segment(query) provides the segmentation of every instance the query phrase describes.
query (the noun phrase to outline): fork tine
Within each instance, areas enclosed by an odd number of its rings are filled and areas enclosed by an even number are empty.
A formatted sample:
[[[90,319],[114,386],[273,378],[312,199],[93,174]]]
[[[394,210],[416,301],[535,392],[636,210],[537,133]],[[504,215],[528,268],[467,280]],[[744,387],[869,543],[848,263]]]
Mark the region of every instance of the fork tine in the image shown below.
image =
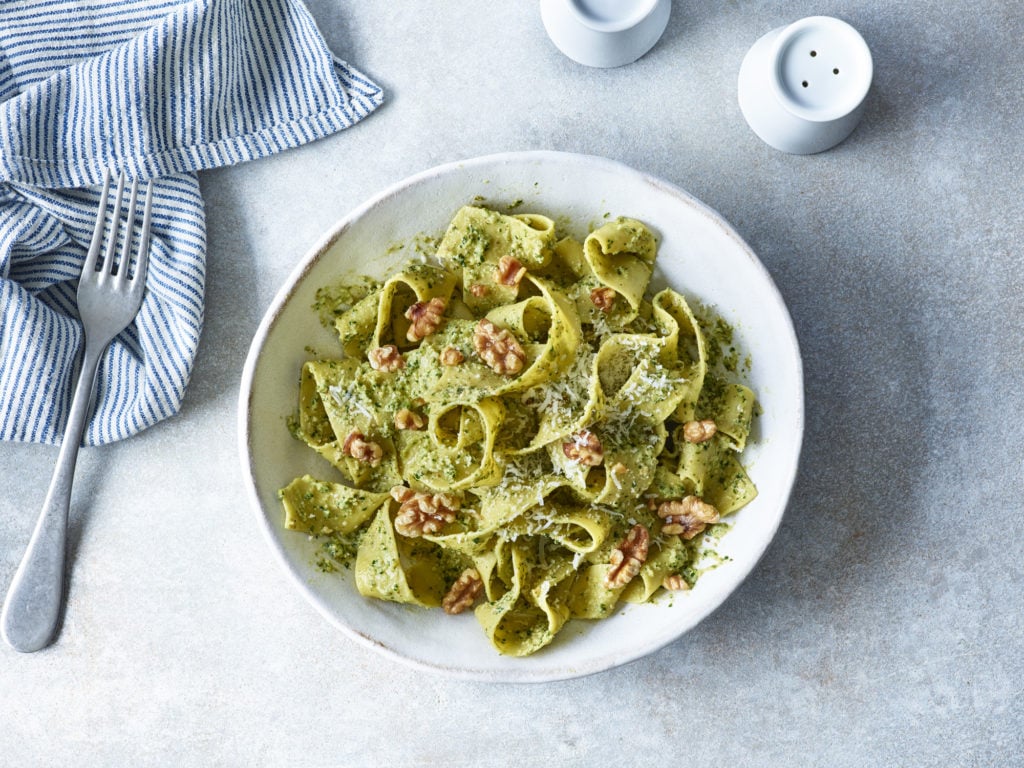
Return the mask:
[[[143,223],[140,235],[139,247],[132,286],[132,290],[142,290],[145,285],[148,266],[153,197],[153,183],[151,179],[147,186],[143,217]]]
[[[103,232],[105,226],[107,202],[111,179],[110,169],[106,169],[96,222],[92,239],[82,270],[83,274],[87,274],[91,271],[96,271],[97,257],[101,248]]]
[[[131,187],[128,208],[127,225],[120,258],[116,266],[116,275],[113,286],[118,289],[123,289],[127,281],[131,258],[131,253],[137,215],[137,203],[138,179],[133,179]],[[115,265],[111,264],[109,268],[111,272],[115,269]]]
[[[111,230],[107,249],[102,266],[103,278],[112,272],[115,264],[115,259],[116,249],[120,228],[120,218],[123,194],[126,177],[124,173],[120,172],[118,180],[117,194],[114,204],[114,214],[111,226]]]

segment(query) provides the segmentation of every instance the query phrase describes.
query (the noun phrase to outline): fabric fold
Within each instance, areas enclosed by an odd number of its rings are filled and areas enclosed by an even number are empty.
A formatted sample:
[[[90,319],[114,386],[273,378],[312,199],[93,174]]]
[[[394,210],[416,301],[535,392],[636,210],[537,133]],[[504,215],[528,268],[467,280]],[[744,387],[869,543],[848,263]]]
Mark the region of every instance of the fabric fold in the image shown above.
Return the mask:
[[[206,246],[203,204],[195,171],[255,159],[321,138],[358,122],[382,103],[382,90],[361,72],[332,55],[307,10],[297,0],[219,0],[65,3],[32,0],[0,7],[0,440],[58,443],[66,420],[82,334],[75,304],[77,280],[97,215],[100,183],[107,168],[123,169],[131,178],[155,179],[152,248],[146,298],[136,322],[114,341],[100,366],[94,413],[85,433],[84,444],[101,444],[127,437],[177,412],[189,380],[202,328]]]

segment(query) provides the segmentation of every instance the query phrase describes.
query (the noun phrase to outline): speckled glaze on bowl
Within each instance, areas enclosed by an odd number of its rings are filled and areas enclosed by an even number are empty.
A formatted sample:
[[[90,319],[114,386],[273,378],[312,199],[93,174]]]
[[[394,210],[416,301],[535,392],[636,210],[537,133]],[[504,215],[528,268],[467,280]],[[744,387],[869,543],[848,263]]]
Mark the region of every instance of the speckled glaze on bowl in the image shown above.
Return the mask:
[[[349,636],[397,660],[452,677],[499,682],[539,682],[583,676],[635,660],[679,638],[720,605],[753,569],[778,529],[795,478],[803,432],[802,363],[789,314],[771,278],[752,251],[720,216],[679,188],[611,160],[583,155],[539,151],[493,155],[440,166],[397,183],[341,219],[305,256],[273,300],[254,337],[242,377],[239,406],[239,436],[242,467],[258,522],[279,562],[318,611]],[[661,242],[653,286],[670,285],[688,297],[713,306],[735,329],[740,348],[753,359],[749,380],[763,407],[743,459],[760,493],[756,499],[731,519],[735,524],[716,549],[729,560],[703,576],[692,591],[644,605],[622,607],[613,617],[599,622],[570,621],[550,646],[529,658],[502,657],[490,644],[471,612],[458,616],[360,597],[348,571],[326,575],[315,566],[317,543],[284,528],[277,490],[305,472],[330,479],[334,469],[289,435],[286,421],[296,410],[298,374],[310,347],[327,356],[338,344],[311,308],[316,290],[348,274],[382,276],[414,255],[414,249],[396,250],[395,244],[410,243],[423,234],[440,235],[459,206],[480,199],[499,208],[521,201],[516,212],[538,211],[578,230],[572,233],[583,238],[588,226],[622,214],[647,222]]]

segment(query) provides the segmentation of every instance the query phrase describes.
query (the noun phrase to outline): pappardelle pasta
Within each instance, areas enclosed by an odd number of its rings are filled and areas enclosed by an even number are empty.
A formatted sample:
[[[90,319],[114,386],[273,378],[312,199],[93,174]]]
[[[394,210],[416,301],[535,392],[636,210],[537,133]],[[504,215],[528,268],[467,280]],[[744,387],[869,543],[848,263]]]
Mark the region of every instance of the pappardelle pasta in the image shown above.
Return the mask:
[[[353,565],[356,588],[367,597],[462,613],[471,610],[499,652],[522,657],[547,646],[569,619],[602,619],[623,601],[646,602],[662,590],[689,590],[699,573],[698,560],[706,531],[757,495],[740,459],[756,405],[753,391],[722,374],[720,341],[680,294],[669,288],[647,296],[657,251],[656,237],[642,222],[622,217],[596,228],[582,241],[557,235],[553,220],[538,214],[508,215],[476,205],[458,210],[428,263],[412,263],[381,283],[367,282],[328,303],[342,351],[335,359],[313,359],[302,367],[293,433],[338,470],[337,479],[299,477],[280,491],[287,528],[322,538],[331,561]]]

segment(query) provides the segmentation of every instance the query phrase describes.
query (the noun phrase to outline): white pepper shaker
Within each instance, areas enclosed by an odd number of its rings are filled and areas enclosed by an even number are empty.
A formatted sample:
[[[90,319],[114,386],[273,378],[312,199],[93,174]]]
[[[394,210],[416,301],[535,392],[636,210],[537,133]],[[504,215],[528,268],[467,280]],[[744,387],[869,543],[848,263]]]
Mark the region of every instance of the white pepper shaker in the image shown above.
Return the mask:
[[[739,106],[751,129],[769,145],[784,152],[796,154],[812,154],[831,148],[849,136],[859,122],[873,75],[872,55],[862,36],[848,23],[832,17],[813,16],[773,30],[762,37],[751,47],[741,65],[738,83]]]
[[[588,66],[606,68],[621,66],[639,59],[657,43],[666,28],[671,8],[671,0],[540,0],[541,18],[549,37],[564,54],[577,62]]]

